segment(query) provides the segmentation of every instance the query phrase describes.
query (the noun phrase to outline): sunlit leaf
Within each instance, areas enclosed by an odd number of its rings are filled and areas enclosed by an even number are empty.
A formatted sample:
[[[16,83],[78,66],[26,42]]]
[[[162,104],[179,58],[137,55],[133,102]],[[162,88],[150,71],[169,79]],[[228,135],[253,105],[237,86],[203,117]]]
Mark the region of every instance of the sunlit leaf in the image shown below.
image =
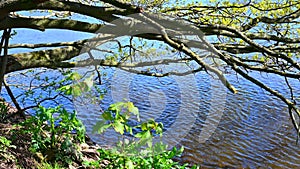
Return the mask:
[[[124,124],[120,123],[122,122],[116,121],[113,123],[113,126],[116,132],[119,132],[122,136],[124,133],[124,127],[125,129]]]
[[[111,124],[106,124],[106,122],[104,121],[98,121],[93,127],[92,133],[96,133],[96,132],[100,134],[104,132],[105,130],[111,126]]]

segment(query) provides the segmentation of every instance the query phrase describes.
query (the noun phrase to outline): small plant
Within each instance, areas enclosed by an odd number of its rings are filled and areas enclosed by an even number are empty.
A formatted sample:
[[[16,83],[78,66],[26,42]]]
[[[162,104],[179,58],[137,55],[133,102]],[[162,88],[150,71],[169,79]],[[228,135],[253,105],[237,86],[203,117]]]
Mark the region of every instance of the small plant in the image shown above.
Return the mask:
[[[7,117],[8,113],[7,115],[8,110],[8,106],[3,102],[0,100],[0,122],[4,122]]]
[[[12,154],[8,152],[8,148],[17,148],[13,145],[11,145],[11,141],[6,138],[2,136],[0,136],[0,158],[2,158],[6,160],[14,160],[14,156]]]
[[[121,139],[118,144],[118,148],[120,154],[124,154],[125,156],[132,155],[140,154],[140,149],[145,146],[148,146],[148,148],[152,148],[152,141],[155,133],[162,136],[163,127],[163,123],[158,123],[151,119],[138,125],[132,126],[129,122],[133,114],[140,122],[138,108],[134,106],[132,102],[120,102],[113,104],[101,115],[100,120],[94,127],[94,132],[103,133],[107,128],[112,128],[121,135]],[[125,135],[130,135],[132,139],[125,138]],[[146,151],[142,151],[143,155],[148,155]],[[138,131],[137,133],[133,133],[133,130]]]
[[[177,156],[180,156],[183,150],[183,148],[179,149],[178,151],[176,147],[175,147],[171,150],[167,151],[151,156],[143,157],[145,156],[122,156],[122,155],[110,150],[100,149],[98,150],[100,154],[100,160],[96,161],[89,162],[85,162],[85,165],[89,167],[93,167],[98,168],[105,165],[105,168],[109,168],[113,169],[117,168],[136,169],[168,169],[173,168],[182,169],[186,168],[187,165],[181,165],[177,162],[176,162],[171,159]],[[107,164],[103,164],[105,160],[109,162]]]
[[[152,118],[146,122],[133,126],[128,123],[132,117],[130,116],[134,114],[139,122],[139,113],[138,108],[134,106],[132,102],[119,102],[114,104],[113,104],[101,115],[100,120],[94,127],[94,132],[102,133],[109,128],[112,128],[122,136],[115,148],[107,150],[103,149],[99,149],[100,155],[100,160],[97,161],[85,162],[86,166],[97,168],[102,167],[106,161],[105,168],[119,168],[134,169],[138,168],[143,169],[165,169],[176,168],[181,169],[186,168],[186,165],[180,165],[179,163],[172,160],[175,156],[179,156],[183,151],[183,147],[179,150],[175,147],[171,150],[167,150],[168,146],[160,142],[153,145],[153,139],[155,135],[159,135],[161,138],[163,131],[163,124],[155,122]],[[130,135],[132,139],[126,138],[125,135]],[[134,130],[139,132],[133,133]]]
[[[80,158],[80,153],[77,149],[75,143],[80,143],[84,142],[85,134],[85,129],[81,121],[76,118],[76,112],[70,113],[60,107],[52,108],[47,108],[40,106],[37,111],[35,116],[31,117],[21,124],[25,127],[25,132],[32,135],[32,142],[31,151],[37,154],[42,160],[53,161],[61,160],[68,163],[75,159]]]
[[[38,165],[38,169],[64,169],[64,167],[63,167],[57,163],[52,164],[44,162],[45,163],[40,163],[42,164]]]

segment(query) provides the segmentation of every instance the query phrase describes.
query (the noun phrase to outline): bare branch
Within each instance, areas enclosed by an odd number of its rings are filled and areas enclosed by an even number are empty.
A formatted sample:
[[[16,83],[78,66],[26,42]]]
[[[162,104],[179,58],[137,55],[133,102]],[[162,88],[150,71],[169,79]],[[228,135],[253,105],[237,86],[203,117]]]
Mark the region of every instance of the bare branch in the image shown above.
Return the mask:
[[[7,18],[1,21],[0,24],[0,29],[13,28],[28,28],[35,29],[43,31],[48,28],[53,29],[65,29],[77,31],[88,32],[94,33],[103,26],[100,24],[95,24],[78,21],[67,19],[40,19],[26,18],[22,18],[18,17],[18,18],[7,17]]]
[[[1,41],[0,53],[0,55],[2,51],[2,47],[3,47],[4,51],[4,53],[2,57],[0,58],[1,62],[0,73],[0,93],[2,88],[2,84],[4,81],[4,76],[6,72],[6,70],[8,59],[8,49],[9,41],[11,30],[12,29],[6,29],[8,30],[4,30]],[[2,45],[4,41],[4,46],[3,46]]]

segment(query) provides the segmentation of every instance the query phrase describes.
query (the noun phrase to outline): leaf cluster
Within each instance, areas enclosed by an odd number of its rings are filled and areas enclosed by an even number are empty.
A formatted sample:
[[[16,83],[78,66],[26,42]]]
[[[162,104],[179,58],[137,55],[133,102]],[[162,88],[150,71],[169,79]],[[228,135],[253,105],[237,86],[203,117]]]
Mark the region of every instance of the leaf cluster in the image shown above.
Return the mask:
[[[89,167],[100,168],[104,165],[102,164],[106,162],[105,168],[118,169],[170,169],[184,169],[188,168],[195,169],[199,167],[195,166],[189,167],[188,166],[187,164],[182,165],[172,159],[176,157],[180,156],[183,150],[183,148],[177,149],[175,146],[173,149],[153,156],[144,157],[136,156],[123,156],[119,154],[113,152],[109,150],[101,149],[98,150],[100,154],[100,159],[97,161],[85,162],[85,166]]]
[[[167,150],[168,146],[160,141],[154,144],[153,138],[157,135],[162,136],[163,132],[163,124],[155,122],[155,120],[151,119],[145,122],[143,122],[137,125],[132,125],[128,122],[134,117],[130,115],[136,116],[138,121],[140,121],[138,108],[134,106],[132,102],[118,102],[113,104],[101,115],[100,120],[94,127],[94,132],[103,133],[109,128],[113,128],[116,132],[120,134],[122,139],[119,140],[116,147],[107,150],[103,149],[99,149],[100,155],[100,160],[89,162],[85,162],[86,166],[101,167],[105,161],[109,161],[105,166],[108,168],[119,168],[136,169],[134,168],[149,169],[155,168],[159,169],[180,168],[184,168],[188,165],[181,166],[178,162],[173,161],[173,157],[180,156],[183,151],[183,147],[179,150],[175,147],[171,150]],[[129,134],[131,138],[125,137],[125,134]],[[138,131],[137,133],[133,133],[133,130]],[[192,167],[196,169],[196,166]]]
[[[15,158],[8,150],[8,148],[17,148],[13,145],[11,145],[11,140],[9,140],[6,138],[2,136],[0,136],[0,157],[1,159],[10,160],[15,160]]]
[[[80,96],[84,93],[90,91],[92,86],[93,86],[93,75],[87,78],[86,77],[83,81],[79,81],[83,78],[82,77],[79,73],[75,72],[73,72],[68,74],[67,74],[65,79],[62,80],[65,81],[74,81],[75,83],[68,85],[63,86],[58,89],[58,91],[64,92],[64,94],[68,95],[72,95],[76,97],[79,96]]]
[[[35,116],[30,117],[26,121],[21,124],[24,128],[23,132],[26,133],[31,134],[32,138],[31,139],[32,144],[30,148],[32,152],[36,153],[38,157],[42,160],[49,161],[55,161],[60,160],[67,163],[73,160],[80,158],[80,152],[77,150],[76,143],[81,143],[85,141],[85,129],[81,121],[76,118],[76,112],[68,112],[64,109],[60,107],[51,108],[47,108],[40,106],[37,110]]]

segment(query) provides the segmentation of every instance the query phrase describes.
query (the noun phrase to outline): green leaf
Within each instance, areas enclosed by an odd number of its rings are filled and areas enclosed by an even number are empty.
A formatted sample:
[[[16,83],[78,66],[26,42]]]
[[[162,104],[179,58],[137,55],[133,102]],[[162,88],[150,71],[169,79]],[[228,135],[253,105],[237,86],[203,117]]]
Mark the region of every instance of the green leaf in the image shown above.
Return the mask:
[[[126,168],[129,169],[134,169],[134,166],[132,161],[128,159],[127,159],[125,163]]]
[[[148,130],[147,123],[146,122],[141,124],[141,128],[143,131]]]
[[[114,111],[116,111],[120,112],[122,107],[123,107],[123,102],[116,102],[118,103],[111,104],[109,108],[107,109]]]
[[[96,132],[100,134],[104,132],[105,130],[111,126],[111,124],[106,124],[106,122],[104,121],[100,121],[98,122],[93,126],[93,130],[92,133],[96,133]]]
[[[159,135],[162,136],[163,130],[163,123],[157,123],[159,124],[155,127],[157,128],[155,129],[157,134],[161,134]]]
[[[139,133],[136,135],[134,136],[140,138],[140,144],[143,145],[148,144],[149,147],[152,147],[152,135],[150,131],[151,130],[147,130],[147,131],[140,133]],[[139,134],[141,135],[138,135]]]
[[[67,86],[63,86],[57,89],[57,91],[61,91],[65,93],[63,94],[70,95],[72,94],[72,87],[69,85],[65,85]]]
[[[80,96],[82,92],[81,87],[78,85],[74,85],[72,88],[72,95],[76,97],[76,96]]]
[[[109,120],[109,121],[113,120],[113,117],[110,111],[105,111],[102,115],[102,116],[104,120]]]
[[[136,134],[135,137],[143,139],[151,138],[151,133],[148,129],[148,131],[141,132]]]
[[[124,124],[120,123],[122,122],[116,121],[113,123],[113,126],[116,132],[119,132],[122,136],[124,133],[124,127],[125,129]]]
[[[81,75],[79,73],[75,72],[71,73],[69,77],[71,81],[72,80],[80,80],[81,79]]]
[[[139,111],[137,107],[136,108],[132,102],[128,102],[127,104],[128,108],[128,111],[132,113],[137,116],[138,120],[139,122],[140,120],[139,115]]]
[[[125,130],[131,134],[132,135],[133,134],[132,127],[128,125],[125,125]]]

